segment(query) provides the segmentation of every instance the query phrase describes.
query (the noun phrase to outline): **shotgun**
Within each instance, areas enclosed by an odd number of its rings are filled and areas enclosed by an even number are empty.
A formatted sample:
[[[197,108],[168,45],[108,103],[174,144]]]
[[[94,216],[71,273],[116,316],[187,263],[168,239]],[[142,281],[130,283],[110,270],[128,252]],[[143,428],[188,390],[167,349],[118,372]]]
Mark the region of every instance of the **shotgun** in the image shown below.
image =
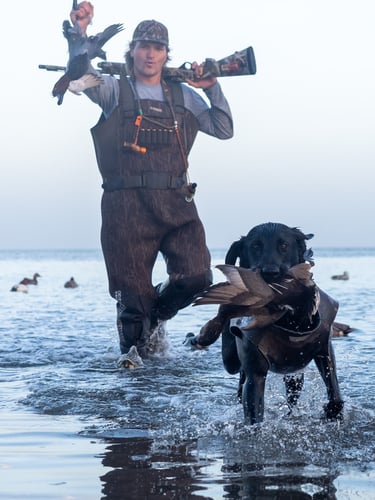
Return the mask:
[[[253,48],[250,46],[240,51],[238,51],[220,60],[216,61],[215,59],[207,58],[204,64],[204,71],[201,78],[206,78],[210,76],[218,77],[248,75],[256,75],[256,63]],[[173,81],[182,82],[189,80],[195,80],[194,72],[191,68],[191,63],[186,62],[178,68],[166,67],[163,70],[163,78]],[[104,74],[115,75],[128,74],[125,63],[103,61],[98,63],[98,70]],[[49,71],[60,71],[65,72],[67,67],[63,66],[39,64],[39,69],[43,69]]]

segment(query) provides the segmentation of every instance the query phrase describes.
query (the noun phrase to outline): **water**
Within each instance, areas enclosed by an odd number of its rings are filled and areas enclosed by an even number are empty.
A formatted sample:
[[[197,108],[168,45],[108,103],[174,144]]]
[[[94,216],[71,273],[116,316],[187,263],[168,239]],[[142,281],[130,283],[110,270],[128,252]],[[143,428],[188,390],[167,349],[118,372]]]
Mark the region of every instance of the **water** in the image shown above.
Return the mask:
[[[349,336],[334,340],[340,386],[345,402],[345,422],[324,424],[319,420],[326,399],[324,386],[313,364],[306,369],[306,384],[296,413],[288,417],[281,377],[271,373],[267,379],[265,421],[258,427],[244,427],[242,408],[236,401],[237,377],[226,374],[221,363],[220,340],[206,351],[193,352],[182,346],[186,331],[196,331],[217,311],[215,306],[189,307],[168,323],[169,350],[167,356],[146,363],[145,369],[122,371],[115,366],[119,353],[115,320],[115,304],[109,295],[101,251],[0,251],[1,336],[0,363],[0,498],[9,499],[190,499],[375,499],[374,391],[375,319],[374,303],[375,271],[375,249],[315,249],[314,277],[319,286],[341,302],[337,319],[356,328]],[[11,286],[34,271],[42,275],[37,286],[30,286],[29,293],[10,293]],[[349,281],[332,281],[329,276],[345,271],[350,273]],[[164,266],[160,260],[155,271],[155,283],[164,279]],[[66,289],[62,286],[72,275],[80,285],[77,289]],[[213,264],[223,262],[225,250],[212,252]],[[215,282],[225,278],[215,269]]]

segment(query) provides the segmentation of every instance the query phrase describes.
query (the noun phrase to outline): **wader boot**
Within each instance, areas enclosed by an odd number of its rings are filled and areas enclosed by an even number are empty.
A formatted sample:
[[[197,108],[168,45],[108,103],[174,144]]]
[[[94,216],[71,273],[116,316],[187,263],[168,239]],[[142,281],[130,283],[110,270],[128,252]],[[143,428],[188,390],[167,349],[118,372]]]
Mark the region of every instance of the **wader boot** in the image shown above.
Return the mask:
[[[117,306],[117,325],[119,337],[120,349],[123,356],[119,359],[119,366],[130,368],[134,368],[143,365],[142,357],[147,357],[147,342],[150,335],[150,319],[143,313],[136,309],[127,307],[118,301]]]

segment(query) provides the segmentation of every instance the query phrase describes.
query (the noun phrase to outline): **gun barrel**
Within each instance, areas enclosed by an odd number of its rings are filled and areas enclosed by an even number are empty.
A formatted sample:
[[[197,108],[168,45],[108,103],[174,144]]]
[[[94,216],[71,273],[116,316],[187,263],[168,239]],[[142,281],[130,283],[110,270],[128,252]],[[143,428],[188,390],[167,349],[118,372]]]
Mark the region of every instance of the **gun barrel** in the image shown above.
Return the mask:
[[[66,71],[66,67],[65,66],[51,65],[39,64],[38,68],[41,69],[43,69],[49,71],[61,71],[65,72]]]

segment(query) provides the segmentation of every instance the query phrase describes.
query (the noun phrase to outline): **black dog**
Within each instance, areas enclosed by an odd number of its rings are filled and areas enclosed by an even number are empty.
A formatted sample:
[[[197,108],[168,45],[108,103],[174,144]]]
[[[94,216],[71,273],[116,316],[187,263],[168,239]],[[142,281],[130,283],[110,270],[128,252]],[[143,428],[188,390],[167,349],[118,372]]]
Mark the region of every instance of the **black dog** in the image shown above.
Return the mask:
[[[334,353],[331,343],[332,327],[338,308],[338,303],[314,285],[320,299],[312,317],[307,322],[306,315],[306,298],[298,301],[278,320],[270,325],[251,328],[241,327],[241,319],[227,321],[222,331],[222,356],[225,369],[231,374],[240,373],[239,395],[243,405],[245,420],[251,424],[263,421],[265,381],[268,371],[283,374],[286,388],[287,400],[290,410],[297,402],[304,383],[303,373],[296,374],[314,360],[326,386],[329,401],[324,407],[326,420],[342,419],[343,405],[337,379]],[[225,264],[235,265],[239,259],[239,266],[260,272],[265,282],[270,284],[281,280],[293,266],[307,262],[313,265],[311,249],[307,249],[305,241],[312,238],[313,234],[305,234],[297,228],[291,228],[281,223],[265,223],[252,228],[248,235],[233,243],[227,252]],[[209,338],[207,328],[203,327],[195,342],[204,346],[213,342],[216,338]]]

